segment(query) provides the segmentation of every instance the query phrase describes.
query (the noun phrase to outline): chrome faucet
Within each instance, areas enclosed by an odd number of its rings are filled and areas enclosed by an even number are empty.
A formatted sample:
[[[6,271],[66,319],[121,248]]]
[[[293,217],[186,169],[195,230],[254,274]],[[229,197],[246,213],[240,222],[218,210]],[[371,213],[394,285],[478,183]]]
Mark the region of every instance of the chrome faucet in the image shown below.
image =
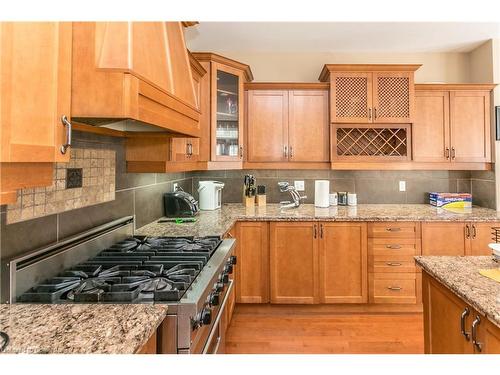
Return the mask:
[[[284,201],[280,202],[281,206],[280,208],[282,209],[287,208],[295,208],[300,206],[300,201],[307,198],[307,196],[301,196],[297,191],[294,186],[290,186],[288,182],[278,182],[278,186],[279,186],[281,192],[289,192],[292,197],[293,201],[294,202],[288,201]]]

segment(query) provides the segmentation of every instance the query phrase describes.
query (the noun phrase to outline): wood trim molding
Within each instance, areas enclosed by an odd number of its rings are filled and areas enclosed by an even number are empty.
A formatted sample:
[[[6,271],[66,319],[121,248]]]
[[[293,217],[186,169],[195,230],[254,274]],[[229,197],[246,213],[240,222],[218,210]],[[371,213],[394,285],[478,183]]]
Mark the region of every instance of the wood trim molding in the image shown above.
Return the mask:
[[[249,83],[244,83],[244,90],[310,90],[329,90],[330,84],[326,82],[253,82]]]
[[[197,21],[181,21],[182,26],[186,28],[194,26],[200,23]]]
[[[438,162],[396,162],[398,161],[390,162],[391,161],[383,162],[340,162],[336,161],[331,163],[331,169],[334,170],[492,170],[492,163],[480,163]]]
[[[107,128],[103,127],[100,127],[73,122],[72,126],[73,130],[102,135],[112,136],[115,137],[126,137],[126,133],[122,131]]]
[[[243,162],[243,169],[297,169],[301,169],[305,170],[310,169],[331,169],[331,162]]]
[[[427,83],[421,83],[419,84],[415,84],[415,90],[423,90],[430,91],[428,90],[442,91],[465,90],[492,91],[498,84],[492,84],[486,83],[482,84],[470,83]]]
[[[200,63],[193,55],[189,50],[187,50],[190,63],[192,69],[201,77],[203,77],[207,72]]]
[[[404,71],[408,72],[415,71],[420,68],[423,64],[325,64],[319,76],[318,80],[324,82],[329,81],[329,76],[331,72],[366,72],[389,71]]]
[[[249,65],[228,58],[214,53],[208,52],[190,52],[198,61],[202,61],[217,62],[234,68],[243,71],[246,82],[250,82],[254,80],[253,74]]]

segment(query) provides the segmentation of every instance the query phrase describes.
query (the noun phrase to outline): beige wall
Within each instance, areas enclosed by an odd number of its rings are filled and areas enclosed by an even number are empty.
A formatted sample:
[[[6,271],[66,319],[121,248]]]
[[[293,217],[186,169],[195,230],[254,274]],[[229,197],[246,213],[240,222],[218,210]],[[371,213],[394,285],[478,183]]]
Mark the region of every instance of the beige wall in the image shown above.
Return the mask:
[[[218,53],[250,65],[256,81],[266,81],[313,82],[317,81],[320,71],[325,63],[401,63],[424,64],[416,73],[415,78],[417,83],[430,82],[444,82],[448,83],[461,82],[469,82],[469,57],[467,53],[354,53],[305,53],[301,52],[277,53],[260,52],[256,53],[235,51]]]
[[[470,82],[475,83],[489,83],[493,82],[494,77],[493,60],[493,41],[489,40],[469,53],[469,66],[470,72],[469,74]]]

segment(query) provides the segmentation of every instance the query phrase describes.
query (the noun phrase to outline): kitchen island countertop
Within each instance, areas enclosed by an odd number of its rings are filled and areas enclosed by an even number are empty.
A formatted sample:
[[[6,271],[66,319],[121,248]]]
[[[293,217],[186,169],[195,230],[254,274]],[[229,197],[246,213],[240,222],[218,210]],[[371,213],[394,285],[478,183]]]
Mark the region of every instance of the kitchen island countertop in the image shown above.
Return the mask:
[[[493,323],[500,328],[500,283],[483,276],[479,272],[480,269],[485,269],[498,268],[499,264],[493,261],[491,256],[418,256],[414,259],[427,273],[436,279],[455,294],[479,312],[483,314]]]
[[[166,316],[167,310],[167,305],[131,304],[0,304],[0,330],[8,334],[9,342],[5,349],[4,353],[18,353],[35,354],[39,353],[58,354],[132,354],[139,351],[156,330]]]
[[[212,211],[201,211],[194,223],[160,223],[156,221],[146,225],[136,230],[136,235],[157,236],[196,236],[223,235],[233,226],[236,221],[352,221],[473,221],[477,222],[486,221],[500,221],[500,214],[496,210],[474,206],[472,209],[455,212],[425,204],[361,204],[357,206],[332,206],[328,208],[317,208],[310,204],[303,204],[298,208],[281,210],[279,204],[269,204],[264,207],[253,207],[247,208],[240,204],[224,204],[221,209]]]

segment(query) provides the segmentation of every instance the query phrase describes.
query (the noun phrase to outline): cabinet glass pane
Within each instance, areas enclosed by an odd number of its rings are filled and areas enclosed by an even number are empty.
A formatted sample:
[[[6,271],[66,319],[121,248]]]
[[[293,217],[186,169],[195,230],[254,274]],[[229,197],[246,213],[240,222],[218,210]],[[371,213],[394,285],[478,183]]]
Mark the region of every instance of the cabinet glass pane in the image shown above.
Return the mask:
[[[217,70],[217,105],[216,150],[216,155],[221,156],[225,156],[238,157],[239,147],[239,98],[238,94],[239,84],[239,80],[238,76]]]

